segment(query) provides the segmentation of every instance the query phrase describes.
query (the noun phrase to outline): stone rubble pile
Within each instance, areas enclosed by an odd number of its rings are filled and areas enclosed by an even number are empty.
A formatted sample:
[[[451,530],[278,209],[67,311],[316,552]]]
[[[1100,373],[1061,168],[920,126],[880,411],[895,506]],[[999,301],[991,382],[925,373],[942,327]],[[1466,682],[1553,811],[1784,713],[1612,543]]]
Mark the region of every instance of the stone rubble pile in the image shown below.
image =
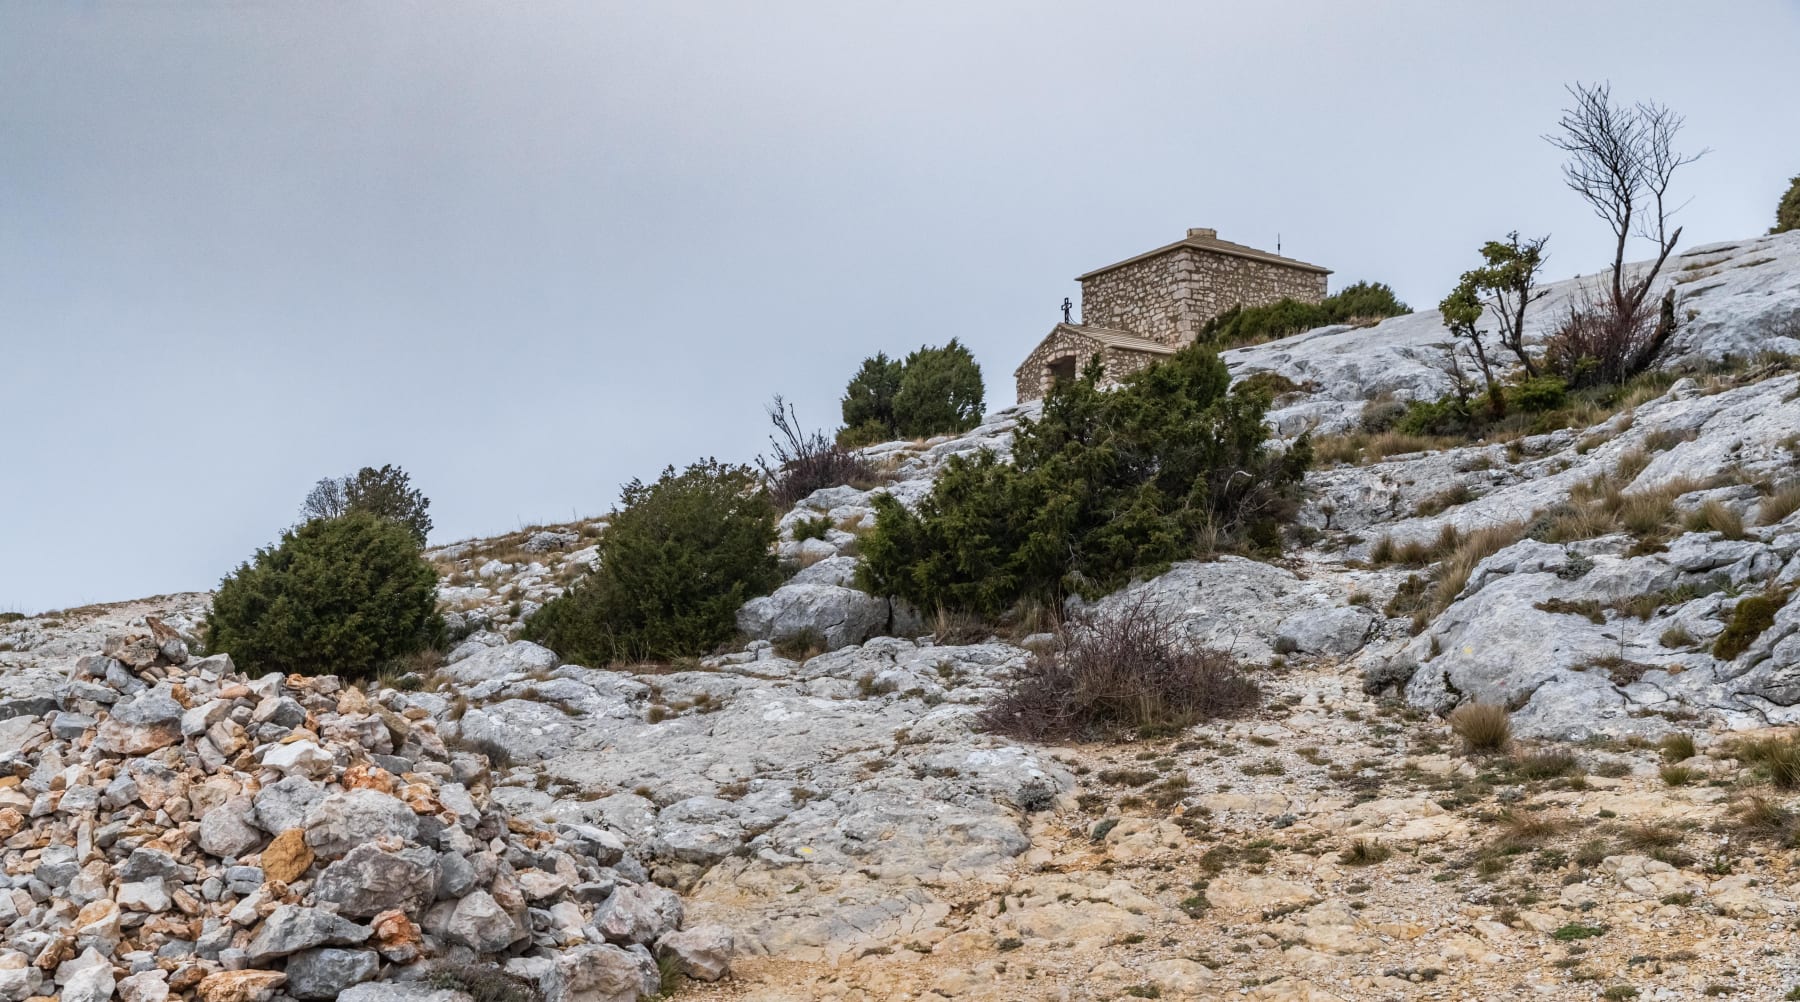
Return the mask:
[[[42,701],[0,722],[0,1002],[59,995],[63,1002],[154,1002],[173,997],[225,1002],[401,997],[438,971],[489,961],[532,984],[549,1002],[627,1002],[660,991],[663,966],[710,981],[727,973],[732,933],[717,925],[682,929],[683,905],[677,894],[644,881],[617,834],[584,824],[539,827],[490,804],[486,757],[447,748],[425,712],[382,705],[334,676],[240,676],[226,654],[194,659],[174,631],[151,618],[152,636],[114,636]]]

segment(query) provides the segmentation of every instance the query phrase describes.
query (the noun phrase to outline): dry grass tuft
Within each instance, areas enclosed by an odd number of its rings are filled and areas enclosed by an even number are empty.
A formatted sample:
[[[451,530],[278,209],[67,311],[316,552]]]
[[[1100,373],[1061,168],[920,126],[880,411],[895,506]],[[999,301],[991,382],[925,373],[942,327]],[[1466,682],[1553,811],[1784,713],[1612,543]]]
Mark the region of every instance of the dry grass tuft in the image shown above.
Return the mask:
[[[1508,522],[1476,530],[1460,537],[1455,547],[1444,557],[1434,582],[1432,607],[1434,613],[1447,608],[1467,585],[1474,569],[1481,561],[1523,538],[1525,527],[1524,522]]]
[[[1787,808],[1762,796],[1750,795],[1733,805],[1726,815],[1736,832],[1752,840],[1770,840],[1791,845],[1795,841],[1799,819]]]
[[[1452,731],[1463,741],[1466,753],[1502,751],[1510,742],[1511,735],[1509,714],[1505,707],[1497,704],[1469,703],[1456,708],[1448,717]]]
[[[1731,540],[1742,540],[1745,536],[1745,525],[1742,517],[1718,500],[1710,500],[1688,514],[1682,523],[1687,532],[1716,532]]]
[[[1739,739],[1731,742],[1727,747],[1727,753],[1743,762],[1760,768],[1766,773],[1771,783],[1779,788],[1790,789],[1800,785],[1800,743],[1791,733],[1779,736]]]
[[[1663,761],[1670,764],[1677,764],[1695,756],[1698,750],[1692,735],[1684,733],[1675,733],[1666,736],[1659,743],[1658,748]]]
[[[1347,866],[1366,866],[1378,864],[1392,857],[1393,849],[1379,841],[1357,838],[1337,857],[1340,863]]]
[[[1761,501],[1757,511],[1757,521],[1760,526],[1767,526],[1781,522],[1795,511],[1800,509],[1800,480],[1795,480],[1775,487],[1771,493]]]

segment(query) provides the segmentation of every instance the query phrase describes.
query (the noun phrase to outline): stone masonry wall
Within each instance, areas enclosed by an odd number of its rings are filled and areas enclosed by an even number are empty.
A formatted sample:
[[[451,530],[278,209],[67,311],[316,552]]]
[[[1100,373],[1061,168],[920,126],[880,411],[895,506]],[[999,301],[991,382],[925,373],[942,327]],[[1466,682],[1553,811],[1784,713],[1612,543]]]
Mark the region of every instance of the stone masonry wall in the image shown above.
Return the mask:
[[[1047,394],[1053,378],[1049,366],[1062,358],[1072,358],[1077,374],[1098,351],[1106,371],[1102,385],[1111,385],[1164,356],[1103,346],[1092,339],[1062,330],[1047,337],[1027,358],[1016,372],[1016,393],[1019,402],[1042,398]]]
[[[1177,347],[1192,341],[1206,321],[1236,305],[1264,305],[1286,297],[1317,304],[1326,295],[1327,275],[1188,247],[1182,248],[1097,275],[1082,284],[1082,320],[1086,323],[1116,328]]]

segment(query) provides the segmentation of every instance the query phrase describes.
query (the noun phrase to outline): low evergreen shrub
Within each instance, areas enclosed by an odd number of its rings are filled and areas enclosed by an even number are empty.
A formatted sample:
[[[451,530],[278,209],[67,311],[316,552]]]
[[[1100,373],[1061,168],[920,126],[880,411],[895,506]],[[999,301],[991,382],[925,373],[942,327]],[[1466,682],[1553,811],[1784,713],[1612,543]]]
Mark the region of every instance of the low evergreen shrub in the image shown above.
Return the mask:
[[[1053,388],[1039,420],[1023,422],[1015,437],[1013,464],[986,453],[952,459],[915,510],[887,496],[876,497],[877,525],[861,542],[865,585],[874,593],[903,597],[918,608],[971,612],[993,619],[1025,597],[1057,608],[1068,594],[1095,596],[1114,590],[1138,572],[1152,572],[1178,559],[1211,553],[1223,546],[1279,547],[1279,527],[1293,518],[1300,481],[1312,455],[1305,436],[1280,453],[1266,447],[1266,392],[1228,392],[1229,374],[1211,349],[1195,344],[1128,377],[1117,390],[1100,390],[1101,366],[1093,361],[1078,378]]]
[[[861,435],[873,429],[879,429],[875,437],[863,442],[843,444],[866,444],[888,437],[897,425],[894,409],[894,399],[899,390],[904,371],[904,363],[897,359],[890,359],[882,352],[866,360],[848,384],[840,406],[846,433],[854,431]]]
[[[1285,298],[1263,306],[1235,306],[1207,322],[1200,331],[1198,341],[1218,347],[1227,347],[1261,343],[1332,324],[1367,322],[1409,313],[1410,309],[1386,284],[1363,281],[1353,284],[1315,304]]]
[[[927,437],[966,431],[978,424],[983,414],[984,392],[981,369],[967,349],[954,339],[941,348],[923,347],[909,354],[904,361],[888,358],[883,352],[867,359],[848,385],[840,406],[845,427],[837,435],[837,444],[851,449],[893,439]]]
[[[1413,401],[1408,404],[1405,414],[1395,423],[1395,430],[1408,435],[1460,435],[1468,433],[1478,421],[1477,415],[1472,413],[1467,401],[1455,396],[1446,396],[1434,401]]]
[[[1523,379],[1505,389],[1506,401],[1514,408],[1527,413],[1544,413],[1563,407],[1567,399],[1567,384],[1560,376],[1548,375]]]
[[[1770,230],[1772,235],[1800,229],[1800,176],[1796,176],[1791,181],[1789,186],[1777,206],[1776,225]]]
[[[1739,600],[1725,629],[1715,640],[1712,653],[1715,658],[1724,661],[1735,660],[1759,637],[1774,624],[1775,615],[1785,603],[1787,596],[1779,591],[1749,596]]]
[[[437,575],[421,556],[411,529],[401,523],[359,511],[338,517],[314,519],[284,533],[278,545],[260,550],[220,584],[206,622],[205,645],[208,651],[230,653],[237,667],[253,673],[335,674],[353,678],[373,678],[386,663],[427,648],[440,640],[444,626],[436,611]]]
[[[776,536],[776,512],[756,470],[708,459],[677,473],[671,466],[651,485],[635,480],[622,491],[622,507],[597,543],[599,566],[526,620],[523,636],[551,648],[567,660],[595,665],[708,654],[735,635],[735,613],[747,599],[767,593],[779,584],[781,575],[771,548]]]
[[[894,400],[894,425],[900,436],[914,438],[964,432],[976,426],[983,415],[984,393],[981,371],[971,353],[953,338],[948,344],[940,348],[922,348],[908,355]]]

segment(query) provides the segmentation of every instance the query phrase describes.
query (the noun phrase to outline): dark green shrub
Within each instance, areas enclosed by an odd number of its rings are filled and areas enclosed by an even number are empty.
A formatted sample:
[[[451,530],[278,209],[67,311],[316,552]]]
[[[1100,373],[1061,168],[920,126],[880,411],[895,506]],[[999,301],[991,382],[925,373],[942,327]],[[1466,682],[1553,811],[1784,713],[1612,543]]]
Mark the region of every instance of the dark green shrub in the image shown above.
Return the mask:
[[[1126,583],[1135,572],[1155,570],[1177,559],[1213,552],[1221,542],[1274,541],[1279,524],[1292,518],[1295,494],[1312,453],[1304,437],[1283,453],[1266,448],[1265,394],[1228,393],[1229,373],[1211,350],[1195,344],[1131,376],[1115,391],[1100,390],[1101,366],[1092,361],[1079,378],[1053,388],[1040,420],[1023,422],[1014,441],[1014,464],[1003,463],[989,453],[951,460],[915,511],[888,497],[877,497],[878,525],[862,541],[865,583],[873,593],[901,596],[922,609],[944,608],[996,617],[1022,598],[1030,597],[1057,608],[1066,594],[1101,595]]]
[[[1561,377],[1551,375],[1523,379],[1506,389],[1506,399],[1514,408],[1529,413],[1543,413],[1561,408],[1567,400],[1567,385]]]
[[[1325,325],[1331,322],[1323,306],[1284,298],[1272,304],[1251,307],[1235,306],[1210,320],[1202,328],[1197,339],[1202,343],[1222,347],[1255,344],[1277,339]]]
[[[1395,429],[1403,433],[1413,435],[1453,435],[1465,433],[1473,426],[1474,418],[1466,402],[1454,396],[1447,396],[1434,401],[1413,401],[1408,404],[1407,411],[1395,424]]]
[[[981,372],[971,353],[953,339],[942,348],[921,348],[908,356],[893,404],[895,428],[902,437],[922,437],[966,431],[979,423],[983,411],[984,393]]]
[[[879,428],[884,436],[895,427],[894,399],[899,390],[905,367],[900,360],[890,359],[882,352],[873,357],[865,359],[860,369],[847,386],[841,402],[841,410],[845,431]],[[846,445],[869,444],[866,442],[842,442]],[[884,440],[878,436],[869,442]]]
[[[1226,651],[1191,647],[1165,620],[1140,603],[1106,618],[1074,624],[1059,651],[1033,658],[979,718],[988,729],[1021,739],[1034,741],[1171,734],[1208,719],[1238,714],[1256,706],[1260,695],[1257,685],[1242,674],[1235,659]]]
[[[1237,385],[1236,390],[1241,393],[1257,392],[1262,393],[1272,400],[1284,394],[1300,391],[1303,387],[1287,377],[1271,369],[1253,373],[1243,378]]]
[[[1383,283],[1358,282],[1314,305],[1287,298],[1262,306],[1235,306],[1204,324],[1197,339],[1201,342],[1221,348],[1260,343],[1332,324],[1368,321],[1410,313],[1410,308],[1397,299],[1392,289]]]
[[[1325,298],[1322,304],[1329,323],[1347,323],[1380,319],[1412,313],[1410,307],[1398,299],[1393,289],[1384,283],[1359,281]]]
[[[1785,603],[1786,595],[1779,592],[1749,596],[1739,600],[1725,629],[1716,639],[1713,648],[1713,656],[1724,661],[1733,660],[1743,653],[1759,636],[1773,625],[1775,616]]]
[[[599,566],[533,615],[525,624],[524,636],[551,648],[567,659],[592,664],[705,655],[734,635],[736,611],[747,599],[767,593],[780,583],[780,573],[770,549],[776,535],[775,512],[755,470],[707,459],[678,474],[670,466],[653,485],[634,480],[622,490],[622,507],[598,542]]]
[[[238,667],[256,674],[274,672],[372,677],[388,661],[420,650],[438,641],[444,625],[436,612],[436,574],[421,556],[409,528],[361,511],[339,517],[315,519],[285,533],[277,546],[258,550],[253,559],[222,581],[207,619],[205,649],[230,653]]]
[[[364,512],[405,525],[419,546],[424,547],[432,522],[427,512],[431,501],[410,484],[410,477],[403,469],[389,464],[380,468],[364,467],[354,475],[320,480],[303,501],[302,514],[304,519],[333,518],[354,512]]]
[[[831,520],[823,515],[809,518],[800,519],[795,522],[792,529],[792,536],[795,541],[813,539],[825,540],[832,525]]]
[[[836,434],[835,439],[838,445],[845,448],[856,449],[879,443],[893,440],[897,435],[890,425],[875,421],[869,421],[858,425],[841,428]]]
[[[837,444],[850,449],[899,438],[927,437],[965,431],[978,424],[983,412],[984,391],[980,368],[966,348],[954,339],[942,348],[921,347],[902,361],[888,359],[884,352],[867,359],[847,387],[842,402],[843,429],[837,433]]]
[[[1770,234],[1777,234],[1800,229],[1800,175],[1791,180],[1790,185],[1778,204],[1776,224]]]

